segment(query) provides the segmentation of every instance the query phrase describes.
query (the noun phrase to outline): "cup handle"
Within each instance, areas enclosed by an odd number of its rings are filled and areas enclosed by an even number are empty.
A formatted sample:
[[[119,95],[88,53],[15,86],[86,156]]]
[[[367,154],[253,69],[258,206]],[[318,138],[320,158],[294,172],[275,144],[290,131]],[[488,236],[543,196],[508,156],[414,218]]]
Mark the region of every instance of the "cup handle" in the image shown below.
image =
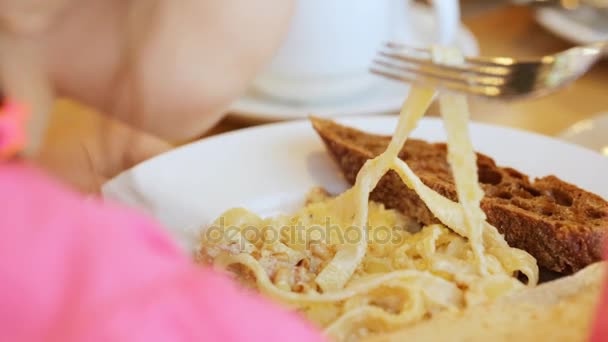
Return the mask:
[[[456,34],[460,27],[460,9],[458,0],[431,0],[435,13],[435,19],[438,27],[436,42],[442,45],[454,45]]]

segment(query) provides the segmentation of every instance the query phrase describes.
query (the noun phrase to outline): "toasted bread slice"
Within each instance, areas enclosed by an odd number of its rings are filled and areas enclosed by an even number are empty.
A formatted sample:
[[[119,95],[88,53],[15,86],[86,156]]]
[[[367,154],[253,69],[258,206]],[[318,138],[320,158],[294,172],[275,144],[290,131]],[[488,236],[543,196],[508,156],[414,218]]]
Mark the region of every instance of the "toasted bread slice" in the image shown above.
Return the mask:
[[[536,258],[540,266],[561,273],[572,273],[594,262],[601,260],[603,242],[608,235],[608,203],[602,198],[563,181],[553,175],[530,181],[527,176],[511,168],[497,166],[490,157],[477,153],[479,181],[485,193],[481,206],[487,216],[487,220],[500,231],[511,246],[526,250]],[[353,183],[359,170],[365,161],[382,153],[390,142],[390,137],[370,134],[323,119],[311,118],[313,125],[348,181]],[[452,200],[458,200],[447,156],[446,143],[429,143],[421,140],[409,139],[398,156],[404,160],[426,185]],[[390,171],[381,180],[371,195],[372,199],[383,203],[388,207],[397,209],[424,224],[437,223],[436,219],[417,195],[404,184],[395,172]]]
[[[368,340],[377,342],[384,341],[465,341],[469,342],[482,341],[517,341],[521,342],[534,341],[578,342],[588,340],[594,317],[602,283],[605,278],[606,266],[604,262],[591,265],[573,275],[543,284],[535,288],[525,289],[491,303],[474,306],[461,313],[442,312],[431,319],[395,332],[377,335]]]

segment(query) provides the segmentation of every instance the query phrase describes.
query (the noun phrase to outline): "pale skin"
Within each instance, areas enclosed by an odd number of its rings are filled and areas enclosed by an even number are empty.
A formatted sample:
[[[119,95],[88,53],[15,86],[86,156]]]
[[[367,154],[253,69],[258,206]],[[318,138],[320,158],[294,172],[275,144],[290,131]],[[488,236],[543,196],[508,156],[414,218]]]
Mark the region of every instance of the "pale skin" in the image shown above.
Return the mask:
[[[128,136],[128,141],[137,141],[137,145],[120,154],[114,150],[106,156],[93,158],[94,168],[106,178],[138,162],[170,148],[166,141],[183,141],[199,136],[219,121],[229,104],[243,92],[259,70],[269,61],[287,31],[293,8],[293,1],[288,0],[0,0],[0,33],[32,40],[44,55],[44,66],[57,95],[74,98],[130,125],[111,124],[100,136],[111,144]]]

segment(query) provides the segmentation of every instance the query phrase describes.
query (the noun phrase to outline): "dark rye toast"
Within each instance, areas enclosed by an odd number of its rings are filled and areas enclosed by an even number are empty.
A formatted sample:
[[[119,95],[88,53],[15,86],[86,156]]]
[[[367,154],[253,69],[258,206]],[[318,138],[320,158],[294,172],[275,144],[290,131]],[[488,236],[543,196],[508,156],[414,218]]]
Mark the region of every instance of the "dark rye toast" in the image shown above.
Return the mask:
[[[603,242],[608,235],[608,203],[602,198],[563,181],[554,176],[548,176],[530,181],[527,176],[512,168],[497,166],[491,157],[477,153],[479,181],[486,194],[481,204],[488,221],[500,231],[510,245],[527,251],[537,259],[539,266],[561,273],[573,273],[596,261],[601,260]],[[323,119],[311,118],[313,126],[323,140],[327,148],[341,169],[348,182],[353,183],[359,170],[365,161],[384,152],[391,137],[371,134]],[[446,143],[431,143],[409,138],[399,155],[427,186],[450,199],[458,200],[447,156]],[[381,180],[371,195],[372,200],[384,203],[388,207],[396,209],[424,224],[429,224],[438,222],[415,192],[406,187],[395,172],[390,171]]]

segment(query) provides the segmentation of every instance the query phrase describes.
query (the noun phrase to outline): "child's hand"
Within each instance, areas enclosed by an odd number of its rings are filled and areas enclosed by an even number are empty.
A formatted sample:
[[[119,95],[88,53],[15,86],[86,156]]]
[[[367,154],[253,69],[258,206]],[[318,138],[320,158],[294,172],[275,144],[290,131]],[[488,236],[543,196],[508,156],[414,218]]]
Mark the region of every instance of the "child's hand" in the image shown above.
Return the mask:
[[[32,40],[43,48],[49,74],[59,94],[73,97],[147,131],[172,140],[183,140],[200,134],[217,122],[229,104],[241,93],[260,68],[269,60],[287,30],[294,0],[192,0],[170,1],[148,0],[0,0],[0,34],[20,35]]]

